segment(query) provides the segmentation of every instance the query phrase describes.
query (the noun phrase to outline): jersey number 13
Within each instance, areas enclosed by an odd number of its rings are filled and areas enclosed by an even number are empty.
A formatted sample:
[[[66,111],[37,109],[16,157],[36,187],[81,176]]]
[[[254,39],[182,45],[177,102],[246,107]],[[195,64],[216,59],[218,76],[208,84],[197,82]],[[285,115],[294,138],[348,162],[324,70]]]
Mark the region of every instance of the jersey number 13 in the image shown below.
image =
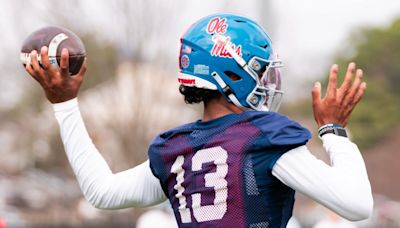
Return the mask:
[[[211,173],[204,174],[205,187],[213,187],[215,192],[215,197],[212,205],[201,205],[201,193],[194,193],[190,195],[192,200],[192,209],[194,217],[198,222],[202,222],[221,219],[225,214],[227,210],[227,206],[226,202],[228,193],[227,190],[227,185],[226,176],[228,172],[227,158],[229,153],[221,147],[213,147],[211,148],[203,149],[196,152],[191,161],[191,171],[200,171],[202,168],[202,164],[212,162],[216,165],[216,171]],[[179,211],[182,223],[192,223],[191,214],[191,210],[187,207],[186,198],[184,194],[185,188],[181,185],[184,181],[185,170],[183,168],[185,157],[181,155],[176,158],[176,159],[172,166],[170,172],[176,174],[176,183],[173,188],[178,192],[175,195],[179,202]]]

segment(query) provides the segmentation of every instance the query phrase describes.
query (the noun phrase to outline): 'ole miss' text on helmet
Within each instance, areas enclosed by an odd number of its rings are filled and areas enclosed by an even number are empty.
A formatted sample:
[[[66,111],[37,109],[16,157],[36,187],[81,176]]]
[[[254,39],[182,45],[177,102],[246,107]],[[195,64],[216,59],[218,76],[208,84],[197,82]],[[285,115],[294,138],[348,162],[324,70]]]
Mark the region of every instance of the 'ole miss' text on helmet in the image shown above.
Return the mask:
[[[259,110],[277,111],[279,107],[283,93],[281,90],[280,68],[282,63],[273,52],[271,41],[269,37],[259,24],[254,21],[247,18],[231,14],[216,14],[201,19],[191,26],[181,39],[181,47],[179,59],[180,63],[180,72],[178,78],[179,83],[185,86],[214,90],[218,90],[226,99],[244,110],[252,109]]]

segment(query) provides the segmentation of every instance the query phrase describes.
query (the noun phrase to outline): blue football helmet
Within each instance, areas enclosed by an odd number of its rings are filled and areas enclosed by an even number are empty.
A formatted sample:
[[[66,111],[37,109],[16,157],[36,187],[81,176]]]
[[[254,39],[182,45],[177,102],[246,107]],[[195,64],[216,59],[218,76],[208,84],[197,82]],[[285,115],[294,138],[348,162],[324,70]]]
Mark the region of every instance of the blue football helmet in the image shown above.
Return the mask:
[[[214,14],[201,19],[192,25],[183,36],[181,39],[181,48],[179,58],[179,62],[180,70],[178,80],[181,85],[213,90],[217,90],[230,102],[244,110],[277,111],[280,105],[283,93],[281,86],[280,67],[282,67],[282,63],[273,51],[271,41],[269,37],[262,27],[252,20],[241,16],[230,14]]]

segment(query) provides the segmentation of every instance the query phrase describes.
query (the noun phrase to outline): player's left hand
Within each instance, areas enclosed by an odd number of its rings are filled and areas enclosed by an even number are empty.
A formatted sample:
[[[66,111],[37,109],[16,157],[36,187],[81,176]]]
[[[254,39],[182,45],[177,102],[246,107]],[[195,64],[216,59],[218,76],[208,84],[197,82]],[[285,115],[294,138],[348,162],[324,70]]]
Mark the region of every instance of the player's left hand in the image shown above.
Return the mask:
[[[366,91],[366,82],[362,82],[363,71],[360,69],[356,69],[355,63],[349,63],[347,71],[344,80],[341,86],[337,89],[337,83],[338,65],[334,64],[331,68],[329,76],[329,80],[325,97],[321,99],[321,84],[317,82],[312,90],[312,100],[314,116],[319,128],[320,127],[326,124],[335,123],[345,127],[347,124],[351,113]],[[355,74],[354,82],[353,80]]]
[[[42,87],[48,100],[52,103],[58,103],[66,101],[75,98],[77,95],[83,79],[83,77],[86,71],[86,57],[78,74],[71,76],[69,72],[69,56],[68,49],[64,48],[61,53],[60,69],[55,69],[51,64],[49,60],[47,47],[42,47],[40,52],[42,62],[40,66],[37,56],[37,52],[35,50],[31,52],[31,63],[26,65],[26,70]]]

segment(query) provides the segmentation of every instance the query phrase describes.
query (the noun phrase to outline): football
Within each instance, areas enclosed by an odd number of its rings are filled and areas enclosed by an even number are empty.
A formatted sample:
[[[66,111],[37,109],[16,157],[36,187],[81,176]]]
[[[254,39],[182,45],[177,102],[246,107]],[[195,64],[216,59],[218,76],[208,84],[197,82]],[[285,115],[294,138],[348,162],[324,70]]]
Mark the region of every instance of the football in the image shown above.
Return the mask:
[[[32,60],[30,55],[31,51],[35,50],[39,53],[38,56],[39,63],[41,63],[40,54],[40,49],[44,46],[48,46],[48,51],[49,59],[51,64],[58,68],[60,63],[61,52],[63,48],[67,48],[69,52],[69,69],[70,75],[74,75],[78,73],[84,61],[86,54],[85,48],[83,43],[79,37],[71,31],[67,29],[61,27],[49,26],[50,27],[45,27],[38,30],[29,35],[24,41],[21,49],[20,58],[24,66]]]

